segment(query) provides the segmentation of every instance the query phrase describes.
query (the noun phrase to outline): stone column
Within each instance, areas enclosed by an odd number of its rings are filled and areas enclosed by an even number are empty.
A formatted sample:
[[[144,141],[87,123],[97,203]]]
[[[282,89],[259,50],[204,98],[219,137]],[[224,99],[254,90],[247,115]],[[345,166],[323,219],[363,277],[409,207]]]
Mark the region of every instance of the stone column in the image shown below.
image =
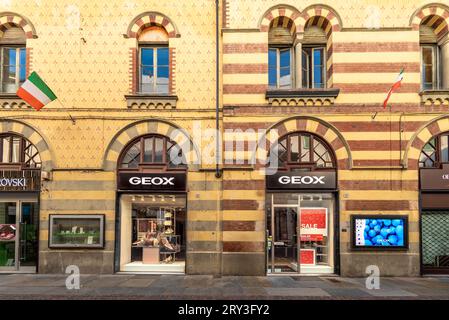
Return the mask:
[[[302,45],[303,33],[297,33],[297,36],[295,42],[295,85],[296,83],[295,88],[302,88]]]

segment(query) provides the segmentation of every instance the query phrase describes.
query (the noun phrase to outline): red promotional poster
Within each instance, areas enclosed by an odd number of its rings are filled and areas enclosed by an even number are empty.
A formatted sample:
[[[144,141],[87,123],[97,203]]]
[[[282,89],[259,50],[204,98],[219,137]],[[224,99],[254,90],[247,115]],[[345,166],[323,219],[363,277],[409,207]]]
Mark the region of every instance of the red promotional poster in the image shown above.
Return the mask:
[[[300,252],[300,264],[307,265],[315,265],[315,250],[313,249],[301,249]]]
[[[323,238],[323,236],[327,236],[327,208],[301,208],[300,227],[301,241],[321,241]]]

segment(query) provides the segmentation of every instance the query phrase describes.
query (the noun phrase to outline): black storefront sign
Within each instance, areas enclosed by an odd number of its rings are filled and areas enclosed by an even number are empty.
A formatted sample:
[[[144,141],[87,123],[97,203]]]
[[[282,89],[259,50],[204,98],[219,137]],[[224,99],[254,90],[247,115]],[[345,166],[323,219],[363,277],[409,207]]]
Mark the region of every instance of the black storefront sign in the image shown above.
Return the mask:
[[[0,192],[15,192],[20,191],[35,192],[40,191],[41,177],[40,170],[0,170]]]
[[[323,190],[336,190],[336,173],[333,171],[326,172],[279,172],[273,175],[266,175],[266,188],[269,190],[299,190],[303,189],[310,190],[314,189]]]
[[[420,169],[420,178],[421,190],[425,191],[438,190],[449,190],[449,164],[442,164],[442,168],[438,168]]]
[[[186,191],[186,173],[119,173],[118,180],[118,190],[128,190],[151,191]]]

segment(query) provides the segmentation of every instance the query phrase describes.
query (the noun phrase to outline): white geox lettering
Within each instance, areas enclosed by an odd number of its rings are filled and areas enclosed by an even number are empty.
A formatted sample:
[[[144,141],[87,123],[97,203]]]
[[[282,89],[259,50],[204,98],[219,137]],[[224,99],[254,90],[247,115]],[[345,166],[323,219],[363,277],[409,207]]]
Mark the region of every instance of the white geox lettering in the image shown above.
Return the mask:
[[[166,178],[168,177],[141,177],[143,178],[137,177],[132,177],[129,179],[129,183],[133,185],[153,185],[157,186],[164,185],[174,185],[174,177]]]
[[[326,183],[322,180],[326,177],[324,176],[291,176],[293,177],[286,176],[282,176],[277,180],[282,184],[307,184],[305,185],[312,184],[324,184]]]

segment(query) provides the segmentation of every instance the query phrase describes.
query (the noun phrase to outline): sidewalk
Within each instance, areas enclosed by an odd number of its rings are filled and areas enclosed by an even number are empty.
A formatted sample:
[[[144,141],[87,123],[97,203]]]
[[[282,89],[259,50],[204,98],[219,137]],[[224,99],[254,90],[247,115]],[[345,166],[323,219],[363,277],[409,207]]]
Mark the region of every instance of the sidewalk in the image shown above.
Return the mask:
[[[365,288],[365,278],[270,276],[272,277],[228,277],[216,278],[209,276],[157,275],[89,275],[81,276],[80,282],[81,286],[80,290],[68,290],[65,285],[65,275],[43,275],[5,274],[0,276],[0,299],[151,299],[265,299],[271,300],[278,299],[381,299],[449,299],[449,277],[421,278],[381,278],[379,290],[369,290]]]

